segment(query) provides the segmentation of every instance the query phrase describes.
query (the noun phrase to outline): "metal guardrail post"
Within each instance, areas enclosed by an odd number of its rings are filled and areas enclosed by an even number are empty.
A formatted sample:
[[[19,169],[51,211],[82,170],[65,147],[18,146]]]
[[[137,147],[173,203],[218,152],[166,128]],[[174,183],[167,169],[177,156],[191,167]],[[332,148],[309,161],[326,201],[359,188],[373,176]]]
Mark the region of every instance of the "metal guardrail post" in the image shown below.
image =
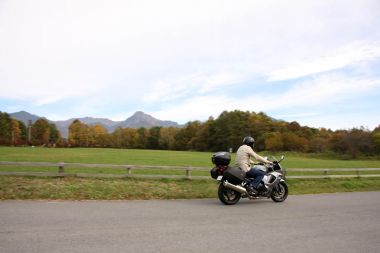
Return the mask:
[[[127,173],[129,176],[132,175],[132,168],[131,167],[127,167]]]
[[[325,169],[324,172],[324,176],[327,177],[328,177],[328,169]]]
[[[58,173],[64,173],[64,162],[60,162],[58,165]]]
[[[357,167],[356,172],[356,174],[359,179],[360,176],[360,171]]]
[[[191,179],[191,169],[190,168],[186,168],[186,178]]]

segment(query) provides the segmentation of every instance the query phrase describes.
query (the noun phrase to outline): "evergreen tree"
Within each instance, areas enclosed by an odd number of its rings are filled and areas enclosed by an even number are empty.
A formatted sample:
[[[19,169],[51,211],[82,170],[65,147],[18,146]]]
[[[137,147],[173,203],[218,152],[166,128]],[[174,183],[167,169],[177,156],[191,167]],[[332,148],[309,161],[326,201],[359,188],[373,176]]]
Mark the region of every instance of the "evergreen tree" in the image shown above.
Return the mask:
[[[11,142],[11,120],[9,114],[5,113],[6,112],[2,113],[0,110],[0,144],[2,144],[9,145]]]

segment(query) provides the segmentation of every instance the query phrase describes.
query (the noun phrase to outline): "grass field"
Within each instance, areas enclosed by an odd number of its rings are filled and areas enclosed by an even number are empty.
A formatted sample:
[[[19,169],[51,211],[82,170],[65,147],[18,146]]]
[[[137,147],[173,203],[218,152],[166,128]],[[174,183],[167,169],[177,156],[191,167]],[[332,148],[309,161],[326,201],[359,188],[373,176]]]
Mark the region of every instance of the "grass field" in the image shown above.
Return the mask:
[[[69,177],[64,178],[24,177],[0,176],[0,199],[133,199],[167,199],[190,198],[216,198],[217,183],[213,180],[182,180],[160,179],[116,179],[82,178]],[[139,150],[88,148],[62,148],[0,147],[0,161],[39,162],[53,162],[101,164],[159,165],[164,166],[176,166],[211,167],[211,152],[191,152],[169,151]],[[329,179],[309,180],[292,179],[288,180],[290,190],[290,194],[299,194],[348,191],[380,191],[380,178],[353,178],[351,179]],[[287,168],[380,168],[380,160],[345,160],[321,158],[317,158],[311,155],[287,153],[282,165]],[[18,171],[57,172],[57,167],[26,167],[0,166],[0,171]],[[86,173],[127,173],[122,170],[115,170],[104,168],[70,168],[65,172]],[[133,173],[150,174],[177,174],[184,175],[184,171],[176,171],[152,169],[135,171]],[[191,175],[209,175],[208,171],[193,171]],[[289,174],[298,175],[303,173],[293,172]],[[344,175],[348,172],[339,172]],[[319,172],[313,172],[312,176]]]
[[[19,161],[42,162],[57,162],[78,163],[101,164],[120,164],[143,165],[156,165],[169,166],[173,165],[182,166],[192,166],[199,167],[211,165],[211,157],[212,153],[202,152],[163,151],[159,150],[144,150],[122,149],[94,148],[42,148],[20,147],[0,147],[0,161]]]
[[[37,162],[48,162],[57,163],[61,162],[70,163],[103,164],[145,165],[164,166],[185,166],[211,168],[213,166],[211,162],[212,152],[193,152],[171,151],[145,150],[117,149],[87,148],[51,148],[11,147],[0,147],[0,161]],[[309,155],[290,153],[286,153],[286,158],[282,163],[283,167],[289,170],[287,175],[321,175],[322,172],[296,172],[290,171],[293,168],[380,168],[380,160],[350,160],[328,159],[314,158],[313,154]],[[65,173],[89,173],[126,174],[126,169],[113,169],[105,167],[103,168],[85,168],[65,167]],[[0,171],[29,172],[57,172],[57,166],[47,167],[33,167],[9,166],[1,165]],[[133,174],[170,175],[184,175],[184,170],[139,169],[133,171]],[[209,176],[208,170],[200,171],[192,171],[192,176]],[[380,171],[365,171],[360,174],[379,174]],[[332,174],[355,174],[355,172],[339,171]],[[232,164],[235,159],[235,154],[232,154]],[[278,153],[277,157],[281,157]]]
[[[207,167],[212,166],[211,160],[212,152],[207,152],[172,151],[152,150],[116,149],[94,148],[42,148],[20,147],[0,147],[0,161],[56,162],[100,164],[119,164],[142,165],[180,166]],[[314,158],[313,155],[289,153],[284,153],[286,158],[282,164],[285,168],[380,168],[380,160],[347,160],[320,158]],[[235,155],[232,153],[232,163],[235,159]],[[278,159],[281,154],[275,155]],[[262,156],[267,155],[264,153],[260,153]]]

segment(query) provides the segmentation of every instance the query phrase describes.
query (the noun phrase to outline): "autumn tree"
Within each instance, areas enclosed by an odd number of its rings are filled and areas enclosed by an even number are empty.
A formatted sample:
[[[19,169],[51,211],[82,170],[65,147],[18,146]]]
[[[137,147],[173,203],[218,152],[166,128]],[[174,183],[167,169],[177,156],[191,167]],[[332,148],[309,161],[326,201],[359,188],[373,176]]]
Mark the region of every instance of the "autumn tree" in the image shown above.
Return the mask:
[[[310,137],[309,144],[309,152],[325,152],[330,150],[329,147],[329,139],[331,138],[332,132],[331,130],[328,130],[324,128],[322,128],[313,132],[315,133]]]
[[[330,140],[331,149],[335,152],[348,155],[353,158],[355,158],[361,154],[370,154],[374,152],[376,145],[376,141],[373,137],[375,135],[368,130],[363,128],[357,129],[359,128],[355,128],[350,130],[342,130],[334,132]]]
[[[99,124],[96,124],[96,125],[89,127],[89,131],[95,146],[105,147],[107,144],[107,136],[108,132],[106,128]]]
[[[149,135],[149,130],[143,127],[142,127],[137,130],[138,136],[138,140],[136,148],[143,148],[141,149],[147,148],[147,146]]]
[[[11,131],[12,127],[11,124],[11,120],[9,114],[5,113],[2,113],[0,110],[0,144],[6,144],[6,145],[10,144],[11,140]]]
[[[284,145],[282,135],[280,132],[274,132],[265,135],[265,149],[272,151],[279,151],[284,150]]]
[[[176,145],[176,150],[194,150],[194,143],[196,134],[198,131],[201,124],[199,121],[194,121],[192,122],[188,122],[185,127],[181,128],[178,132],[175,137]]]
[[[12,145],[17,145],[21,143],[22,141],[22,132],[21,130],[19,121],[15,119],[11,119],[11,131]]]
[[[363,154],[370,154],[371,152],[374,148],[374,144],[370,131],[364,128],[354,128],[348,132],[348,134],[345,138],[345,142],[347,143],[348,149],[348,154],[354,158],[358,156],[356,155]]]
[[[213,149],[211,148],[215,146],[215,138],[214,140],[215,132],[215,122],[214,118],[210,117],[205,123],[199,125],[199,129],[198,130],[193,138],[192,143],[194,149],[200,151],[206,151],[211,150]]]
[[[175,148],[175,137],[180,129],[173,127],[161,127],[160,130],[159,136],[160,136],[158,143],[160,149],[169,150],[174,150]]]
[[[252,115],[248,112],[239,111],[235,110],[236,111],[229,112],[225,111],[216,119],[213,128],[214,134],[212,138],[214,138],[214,146],[209,148],[215,151],[218,150],[223,150],[227,151],[230,147],[235,151],[240,146],[244,137],[248,135],[255,136],[255,131],[253,122],[251,117]]]
[[[308,142],[306,138],[302,137],[299,136],[292,132],[287,132],[282,134],[283,146],[283,150],[290,151],[297,151],[304,152],[308,150]]]
[[[149,129],[149,135],[147,141],[147,148],[150,149],[159,149],[160,147],[159,148],[160,131],[161,127],[153,127]]]
[[[49,123],[46,119],[42,118],[40,118],[32,125],[31,136],[31,140],[33,145],[48,145],[50,142],[51,127]]]
[[[113,145],[114,147],[123,148],[135,148],[138,146],[139,136],[138,132],[136,129],[128,128],[117,128],[112,135]]]
[[[9,114],[0,111],[0,144],[7,145],[21,145],[26,143],[27,136],[25,124],[24,123],[20,121],[10,117]]]
[[[196,121],[189,122],[183,127],[157,127],[136,129],[132,128],[118,128],[112,133],[108,133],[106,128],[99,124],[89,126],[77,120],[73,121],[69,127],[68,143],[72,146],[91,147],[112,147],[125,148],[183,150],[212,151],[226,151],[232,148],[234,152],[241,145],[243,137],[249,135],[256,139],[255,150],[313,152],[333,152],[354,158],[363,155],[380,155],[380,126],[371,131],[362,127],[348,130],[340,130],[320,129],[304,126],[295,121],[289,122],[274,119],[261,112],[257,113],[253,112],[236,110],[234,111],[224,111],[215,119],[211,117],[206,122]],[[23,122],[13,119],[6,113],[0,112],[0,145],[21,145],[27,143],[27,128]],[[38,145],[48,145],[54,143],[67,147],[67,142],[63,141],[55,125],[50,123],[45,119],[38,119],[31,127],[31,144]]]
[[[374,153],[378,155],[379,158],[380,156],[380,125],[374,129],[371,134],[372,139],[373,141],[374,149]]]
[[[76,119],[70,124],[69,129],[69,134],[68,139],[70,146],[88,147],[91,141],[90,133],[89,128],[86,124],[82,123],[80,120]]]
[[[50,144],[55,144],[59,141],[61,137],[60,133],[55,124],[51,123],[49,125],[50,135],[49,140]]]

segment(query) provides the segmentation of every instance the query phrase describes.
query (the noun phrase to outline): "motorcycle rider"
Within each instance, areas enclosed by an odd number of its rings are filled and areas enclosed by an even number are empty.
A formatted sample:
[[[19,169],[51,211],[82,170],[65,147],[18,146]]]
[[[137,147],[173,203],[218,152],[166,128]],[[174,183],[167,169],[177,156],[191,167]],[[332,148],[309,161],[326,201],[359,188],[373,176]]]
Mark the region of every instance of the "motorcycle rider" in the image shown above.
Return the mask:
[[[256,188],[259,191],[266,191],[266,187],[264,185],[261,181],[265,175],[265,171],[261,170],[259,166],[255,166],[251,167],[251,164],[253,164],[252,157],[256,160],[265,164],[273,164],[269,160],[257,154],[253,149],[255,141],[253,137],[249,136],[245,136],[242,144],[237,151],[236,158],[236,165],[246,172],[246,177],[253,177],[254,179],[251,185],[253,188],[248,189],[254,192]]]

